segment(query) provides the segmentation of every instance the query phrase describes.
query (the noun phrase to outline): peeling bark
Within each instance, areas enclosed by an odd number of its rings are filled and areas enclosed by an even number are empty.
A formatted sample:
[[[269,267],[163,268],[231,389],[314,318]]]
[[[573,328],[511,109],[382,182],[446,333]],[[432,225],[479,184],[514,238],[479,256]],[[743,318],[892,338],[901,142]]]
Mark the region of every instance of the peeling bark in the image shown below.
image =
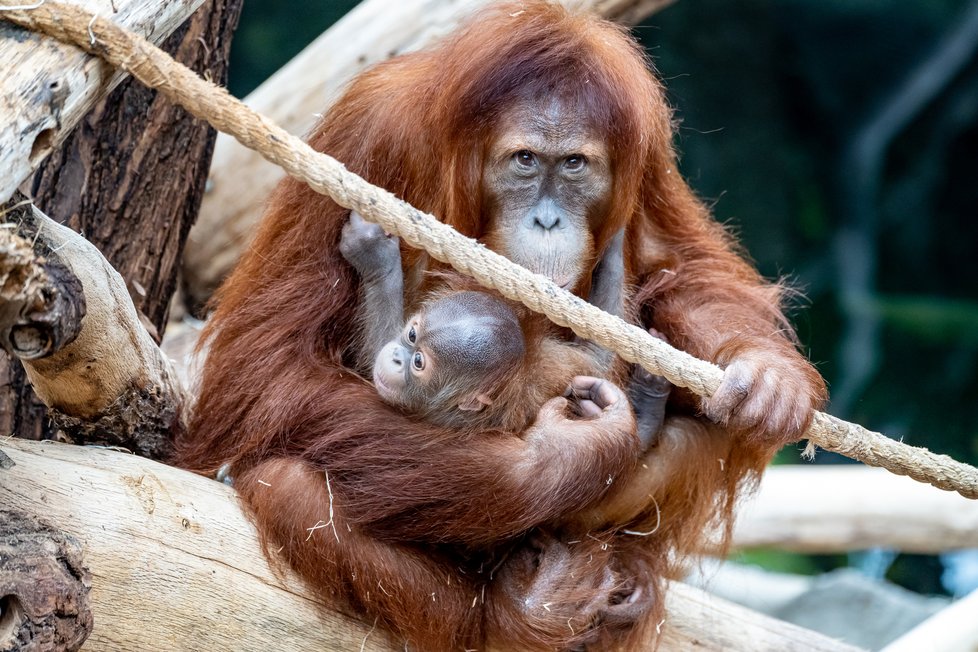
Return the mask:
[[[0,506],[0,607],[0,651],[45,652],[77,650],[93,630],[93,618],[89,598],[92,577],[83,563],[82,547],[74,537],[29,515]]]

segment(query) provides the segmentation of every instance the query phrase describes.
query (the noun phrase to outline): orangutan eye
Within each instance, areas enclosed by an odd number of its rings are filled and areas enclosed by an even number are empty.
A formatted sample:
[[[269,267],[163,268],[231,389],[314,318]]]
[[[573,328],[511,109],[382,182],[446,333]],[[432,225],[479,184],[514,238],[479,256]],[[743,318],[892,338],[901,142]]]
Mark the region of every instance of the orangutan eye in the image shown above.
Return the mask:
[[[520,150],[514,154],[514,159],[520,167],[528,168],[532,167],[535,163],[536,160],[534,154],[528,150]]]
[[[417,338],[416,331],[414,327],[415,326],[411,326],[408,332],[408,341],[413,344],[415,343]]]
[[[414,354],[412,361],[412,365],[414,369],[420,371],[424,369],[425,365],[425,360],[423,354],[419,351]]]
[[[565,169],[572,172],[583,170],[587,162],[586,156],[579,154],[571,154],[565,161]]]

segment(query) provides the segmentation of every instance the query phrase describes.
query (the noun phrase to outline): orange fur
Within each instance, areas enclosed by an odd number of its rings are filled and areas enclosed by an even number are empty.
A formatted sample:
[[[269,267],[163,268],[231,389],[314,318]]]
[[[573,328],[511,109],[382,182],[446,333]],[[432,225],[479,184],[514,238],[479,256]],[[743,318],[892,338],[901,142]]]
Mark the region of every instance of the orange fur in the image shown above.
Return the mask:
[[[418,650],[481,649],[490,641],[505,649],[564,649],[595,637],[567,627],[568,614],[584,613],[607,593],[606,574],[657,590],[676,562],[700,551],[711,524],[728,528],[737,492],[757,475],[780,445],[799,436],[825,389],[817,373],[799,353],[780,304],[783,289],[762,279],[682,180],[675,164],[670,110],[637,45],[615,25],[537,1],[495,5],[440,45],[385,62],[360,75],[311,135],[310,142],[363,176],[474,238],[490,229],[482,209],[481,165],[501,112],[514,104],[551,92],[602,128],[614,167],[613,199],[606,219],[593,233],[597,252],[626,225],[626,262],[635,287],[629,309],[683,350],[723,365],[737,359],[761,360],[801,401],[782,401],[750,428],[724,428],[695,417],[700,404],[688,395],[677,400],[661,441],[641,462],[657,471],[633,475],[638,447],[630,433],[569,426],[547,407],[521,438],[502,430],[460,432],[432,426],[388,408],[355,373],[357,279],[336,248],[348,212],[295,180],[283,180],[272,197],[256,239],[220,292],[206,335],[208,352],[199,399],[188,435],[178,440],[178,464],[206,474],[228,462],[269,551],[276,551],[328,601],[379,621]],[[518,587],[530,584],[524,561],[536,528],[582,513],[605,499],[612,501],[616,522],[597,522],[567,562],[581,581],[550,584],[555,609],[528,612]],[[608,622],[597,629],[599,645],[639,640],[662,618],[662,601],[657,599],[653,614],[624,632]],[[437,268],[424,254],[404,250],[407,271]],[[500,580],[486,570],[499,563]],[[573,533],[556,533],[564,546]],[[420,281],[407,283],[416,298]]]

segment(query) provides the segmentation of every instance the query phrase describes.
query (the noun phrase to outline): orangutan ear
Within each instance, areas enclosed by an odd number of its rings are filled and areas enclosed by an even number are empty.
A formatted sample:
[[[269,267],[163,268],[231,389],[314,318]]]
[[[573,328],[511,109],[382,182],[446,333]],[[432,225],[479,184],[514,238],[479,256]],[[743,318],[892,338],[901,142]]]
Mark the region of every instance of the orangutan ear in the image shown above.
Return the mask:
[[[486,393],[478,393],[466,397],[461,400],[458,407],[463,411],[473,411],[478,412],[491,405],[493,401]]]

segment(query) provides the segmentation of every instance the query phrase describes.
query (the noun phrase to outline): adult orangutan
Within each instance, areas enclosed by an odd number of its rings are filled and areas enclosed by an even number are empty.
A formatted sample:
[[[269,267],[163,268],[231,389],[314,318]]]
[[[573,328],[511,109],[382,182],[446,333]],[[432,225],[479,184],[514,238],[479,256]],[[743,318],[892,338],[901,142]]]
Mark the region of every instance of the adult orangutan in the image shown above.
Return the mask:
[[[661,619],[659,589],[675,562],[699,550],[712,525],[729,525],[735,492],[760,471],[778,447],[799,437],[824,394],[823,381],[801,355],[780,306],[781,287],[763,281],[678,175],[673,149],[670,111],[636,44],[614,25],[542,2],[495,5],[434,48],[389,60],[359,76],[310,136],[311,145],[342,160],[352,170],[517,262],[586,297],[602,277],[593,268],[624,228],[623,259],[632,292],[622,313],[664,334],[675,346],[725,367],[724,382],[712,398],[702,401],[676,390],[656,445],[642,453],[628,413],[600,403],[597,417],[578,420],[558,402],[548,403],[524,433],[436,426],[385,404],[357,370],[363,356],[360,280],[337,249],[349,212],[297,182],[284,180],[273,195],[254,243],[220,292],[207,332],[207,360],[190,434],[180,442],[179,463],[206,474],[227,463],[270,553],[291,565],[326,599],[384,625],[414,648],[437,650],[476,648],[562,649],[604,641],[627,630],[637,639]],[[438,265],[420,251],[401,250],[408,311],[439,281]],[[582,537],[549,525],[563,522],[590,529]]]

